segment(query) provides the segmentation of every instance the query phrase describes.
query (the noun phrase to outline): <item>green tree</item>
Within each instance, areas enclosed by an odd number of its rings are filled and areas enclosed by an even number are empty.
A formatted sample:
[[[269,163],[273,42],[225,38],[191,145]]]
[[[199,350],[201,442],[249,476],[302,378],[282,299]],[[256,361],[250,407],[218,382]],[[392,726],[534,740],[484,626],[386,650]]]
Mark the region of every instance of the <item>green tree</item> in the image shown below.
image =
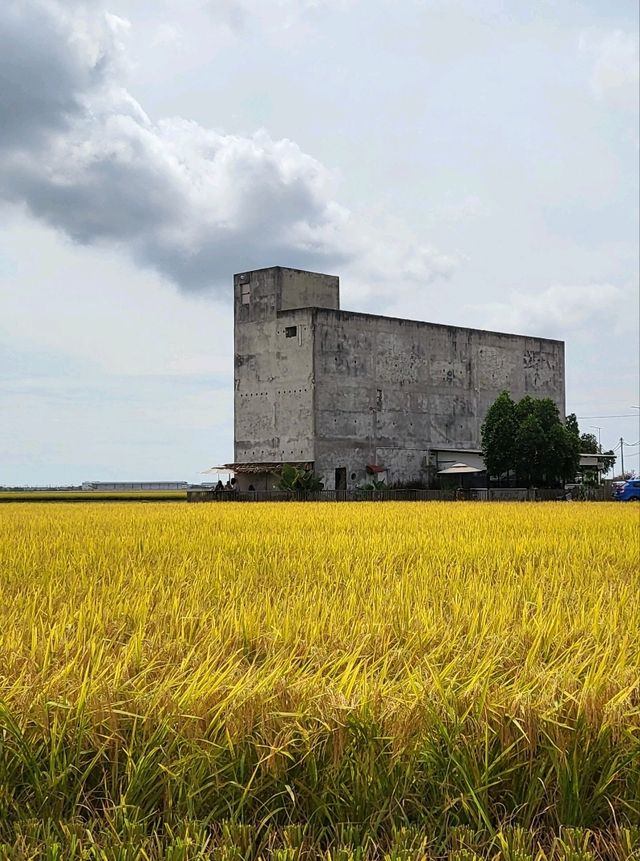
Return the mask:
[[[590,433],[583,433],[579,435],[580,445],[580,449],[581,453],[585,453],[596,454],[600,452],[600,448],[596,436]]]
[[[518,484],[523,484],[528,487],[533,485],[541,487],[544,483],[544,470],[545,442],[543,429],[533,407],[533,399],[526,397],[516,405],[517,428],[513,444],[514,453],[513,462]]]
[[[484,460],[489,475],[498,478],[504,474],[508,474],[514,467],[514,441],[517,428],[517,423],[515,410],[516,405],[507,391],[503,391],[489,408],[481,429],[481,443]]]
[[[581,436],[580,435],[579,427],[576,415],[575,413],[571,413],[566,417],[565,424],[567,429],[577,437]]]
[[[536,399],[526,396],[516,406],[516,416],[518,424],[515,440],[515,467],[518,480],[527,486],[552,487],[574,479],[579,465],[579,439],[573,430],[568,428],[562,421],[557,406],[550,398]]]
[[[535,399],[527,395],[515,404],[507,392],[502,392],[489,410],[482,429],[482,444],[485,461],[490,475],[499,476],[510,471],[515,471],[518,483],[526,486],[553,487],[573,479],[578,469],[580,442],[576,416],[569,416],[566,424],[562,421],[556,404],[549,398]]]

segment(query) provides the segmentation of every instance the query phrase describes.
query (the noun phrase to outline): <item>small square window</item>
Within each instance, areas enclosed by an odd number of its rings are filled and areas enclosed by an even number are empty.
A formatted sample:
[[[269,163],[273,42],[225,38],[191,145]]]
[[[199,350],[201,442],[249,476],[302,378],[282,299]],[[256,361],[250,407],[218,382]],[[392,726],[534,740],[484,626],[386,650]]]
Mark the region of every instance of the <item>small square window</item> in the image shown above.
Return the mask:
[[[241,300],[242,304],[250,304],[250,284],[241,284]]]
[[[288,326],[290,327],[285,327],[285,337],[288,338],[292,338],[297,336],[297,326]]]

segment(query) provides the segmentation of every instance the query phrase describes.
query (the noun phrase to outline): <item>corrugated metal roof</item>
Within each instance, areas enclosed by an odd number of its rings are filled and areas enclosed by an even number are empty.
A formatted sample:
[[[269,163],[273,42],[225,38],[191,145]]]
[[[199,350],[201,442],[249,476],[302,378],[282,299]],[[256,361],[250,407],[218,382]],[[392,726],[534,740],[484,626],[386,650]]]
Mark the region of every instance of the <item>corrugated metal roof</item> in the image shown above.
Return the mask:
[[[433,446],[429,449],[434,452],[454,452],[474,454],[482,454],[482,449],[477,449],[467,448],[448,446]]]
[[[295,466],[310,469],[312,464],[308,462],[303,462],[283,461],[281,462],[245,463],[235,463],[225,464],[223,468],[238,474],[259,474],[280,472],[285,462]]]

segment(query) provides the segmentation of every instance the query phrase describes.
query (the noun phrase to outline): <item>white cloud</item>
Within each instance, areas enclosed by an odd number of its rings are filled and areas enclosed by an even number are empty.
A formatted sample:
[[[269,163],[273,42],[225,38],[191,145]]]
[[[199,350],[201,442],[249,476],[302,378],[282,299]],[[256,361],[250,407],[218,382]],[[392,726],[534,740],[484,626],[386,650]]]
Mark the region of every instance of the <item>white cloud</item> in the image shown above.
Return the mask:
[[[356,263],[345,268],[342,295],[348,299],[342,305],[365,311],[371,310],[371,303],[381,303],[389,312],[396,313],[398,307],[410,306],[409,314],[415,314],[416,288],[426,291],[436,281],[449,279],[461,263],[458,255],[445,255],[426,243],[422,244],[412,235],[397,227],[393,235],[393,242],[388,242],[389,234],[378,226],[369,228],[362,242]]]
[[[638,87],[640,74],[639,41],[637,33],[616,30],[603,36],[590,33],[583,33],[580,38],[580,50],[592,58],[591,87],[596,98],[611,101],[626,106],[638,106]]]
[[[227,290],[231,272],[279,263],[304,268],[341,269],[358,260],[370,266],[379,254],[378,241],[356,226],[349,212],[334,199],[332,173],[290,140],[274,140],[263,130],[249,137],[223,134],[178,117],[153,121],[121,83],[127,23],[95,6],[79,2],[71,6],[50,0],[10,0],[0,8],[0,77],[5,121],[0,138],[0,193],[9,201],[26,205],[31,214],[82,244],[108,244],[126,250],[138,264],[154,268],[185,290],[214,291],[222,285]],[[415,278],[447,274],[435,252],[407,246],[402,249],[403,265]]]
[[[469,306],[481,317],[479,325],[483,328],[505,331],[524,332],[530,335],[563,339],[574,335],[597,337],[606,331],[608,335],[618,334],[625,329],[624,312],[632,298],[625,289],[609,284],[590,284],[586,285],[555,285],[536,293],[513,292],[508,302]]]
[[[154,377],[173,378],[177,387],[189,376],[207,380],[227,379],[232,370],[233,334],[232,311],[228,304],[203,297],[192,297],[187,301],[152,271],[137,271],[120,255],[114,252],[97,255],[90,247],[75,248],[60,240],[52,230],[29,224],[28,219],[12,219],[0,238],[0,259],[10,262],[9,270],[0,277],[0,343],[15,351],[48,352],[86,369],[86,373],[116,376],[121,379],[137,377],[151,382]],[[19,379],[34,375],[28,369]],[[34,244],[38,249],[38,255],[31,254]]]
[[[332,7],[347,8],[354,0],[208,0],[207,5],[211,13],[237,33],[250,29],[255,24],[268,29],[288,29],[306,20],[309,16]]]
[[[187,46],[182,31],[177,25],[164,22],[160,22],[156,28],[155,32],[152,38],[152,45],[163,48],[172,47],[186,50]]]

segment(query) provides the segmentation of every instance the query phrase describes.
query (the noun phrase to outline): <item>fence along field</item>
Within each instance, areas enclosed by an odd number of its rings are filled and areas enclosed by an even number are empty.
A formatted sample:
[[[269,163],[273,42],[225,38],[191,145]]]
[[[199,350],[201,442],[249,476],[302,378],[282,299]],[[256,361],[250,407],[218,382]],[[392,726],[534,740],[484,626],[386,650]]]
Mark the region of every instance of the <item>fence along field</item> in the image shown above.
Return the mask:
[[[404,859],[415,858],[574,859],[637,857],[640,841],[640,604],[637,511],[632,506],[546,503],[392,503],[190,506],[43,503],[2,509],[0,637],[0,858],[249,858]]]

